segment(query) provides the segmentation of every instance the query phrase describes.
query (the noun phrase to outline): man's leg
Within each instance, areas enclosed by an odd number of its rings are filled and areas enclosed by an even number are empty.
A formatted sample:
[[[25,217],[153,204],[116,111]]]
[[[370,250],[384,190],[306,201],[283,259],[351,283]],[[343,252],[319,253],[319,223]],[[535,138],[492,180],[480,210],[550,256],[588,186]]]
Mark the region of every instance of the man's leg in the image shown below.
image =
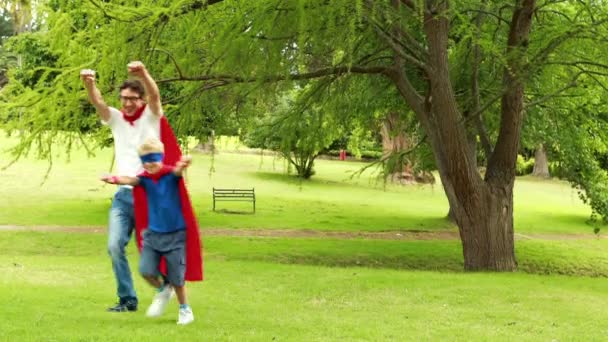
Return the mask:
[[[109,223],[108,246],[108,251],[112,261],[112,265],[117,284],[117,294],[120,300],[118,305],[107,310],[111,311],[133,311],[137,310],[137,298],[133,283],[132,276],[128,261],[126,257],[125,248],[131,237],[134,226],[134,217],[132,191],[127,188],[120,188],[115,195],[110,212]]]

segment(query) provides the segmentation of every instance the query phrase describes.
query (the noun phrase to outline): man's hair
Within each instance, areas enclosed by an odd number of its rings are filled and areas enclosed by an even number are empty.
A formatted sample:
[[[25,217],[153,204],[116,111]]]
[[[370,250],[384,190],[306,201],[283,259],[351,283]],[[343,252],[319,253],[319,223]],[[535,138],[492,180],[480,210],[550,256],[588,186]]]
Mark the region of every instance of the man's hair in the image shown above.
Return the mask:
[[[140,156],[141,156],[152,153],[164,153],[164,146],[160,140],[153,138],[147,138],[144,143],[138,147],[138,152]]]
[[[125,89],[129,89],[137,93],[140,97],[141,98],[143,98],[145,94],[145,91],[143,86],[141,82],[137,80],[125,80],[121,86],[120,85],[119,91],[121,91]]]

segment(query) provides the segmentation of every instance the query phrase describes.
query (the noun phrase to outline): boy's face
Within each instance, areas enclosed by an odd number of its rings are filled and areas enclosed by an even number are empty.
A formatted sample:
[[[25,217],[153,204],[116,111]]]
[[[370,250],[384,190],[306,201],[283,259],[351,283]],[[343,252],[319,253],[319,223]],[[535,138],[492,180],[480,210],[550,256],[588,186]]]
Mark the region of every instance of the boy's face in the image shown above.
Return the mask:
[[[153,174],[158,172],[162,169],[163,163],[162,165],[163,154],[161,153],[147,153],[149,154],[141,155],[140,157],[143,167],[148,173]]]
[[[143,167],[148,173],[153,174],[154,174],[160,171],[162,167],[162,162],[158,161],[160,162],[145,162],[143,163]]]

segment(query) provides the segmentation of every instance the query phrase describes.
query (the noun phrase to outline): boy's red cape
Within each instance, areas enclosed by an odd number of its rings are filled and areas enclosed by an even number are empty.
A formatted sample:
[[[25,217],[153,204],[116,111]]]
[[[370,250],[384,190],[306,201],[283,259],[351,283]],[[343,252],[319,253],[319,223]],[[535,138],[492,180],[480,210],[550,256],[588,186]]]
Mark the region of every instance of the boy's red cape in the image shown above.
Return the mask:
[[[186,225],[186,265],[185,280],[190,281],[203,281],[203,265],[201,243],[198,224],[194,215],[191,203],[183,178],[179,182],[180,195],[182,211]],[[182,153],[176,138],[165,116],[162,116],[160,120],[160,139],[164,146],[164,153],[163,164],[174,167],[181,157]],[[140,186],[135,186],[133,190],[136,237],[138,247],[141,252],[142,246],[142,234],[148,225],[147,201],[144,189]],[[161,272],[166,275],[166,265],[161,261]],[[137,110],[143,112],[145,106]]]

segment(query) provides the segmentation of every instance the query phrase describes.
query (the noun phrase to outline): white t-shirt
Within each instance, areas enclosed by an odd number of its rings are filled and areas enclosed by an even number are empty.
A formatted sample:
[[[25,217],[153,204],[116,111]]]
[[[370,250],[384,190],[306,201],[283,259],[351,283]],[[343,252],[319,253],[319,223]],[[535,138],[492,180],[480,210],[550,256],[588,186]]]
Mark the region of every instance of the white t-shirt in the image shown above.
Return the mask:
[[[123,114],[116,108],[110,107],[110,119],[106,122],[102,120],[103,124],[108,125],[111,129],[114,140],[115,158],[115,167],[116,175],[134,177],[143,170],[142,164],[137,149],[146,139],[151,138],[160,139],[160,117],[153,114],[147,104],[140,118],[134,121],[132,125],[123,118]]]

